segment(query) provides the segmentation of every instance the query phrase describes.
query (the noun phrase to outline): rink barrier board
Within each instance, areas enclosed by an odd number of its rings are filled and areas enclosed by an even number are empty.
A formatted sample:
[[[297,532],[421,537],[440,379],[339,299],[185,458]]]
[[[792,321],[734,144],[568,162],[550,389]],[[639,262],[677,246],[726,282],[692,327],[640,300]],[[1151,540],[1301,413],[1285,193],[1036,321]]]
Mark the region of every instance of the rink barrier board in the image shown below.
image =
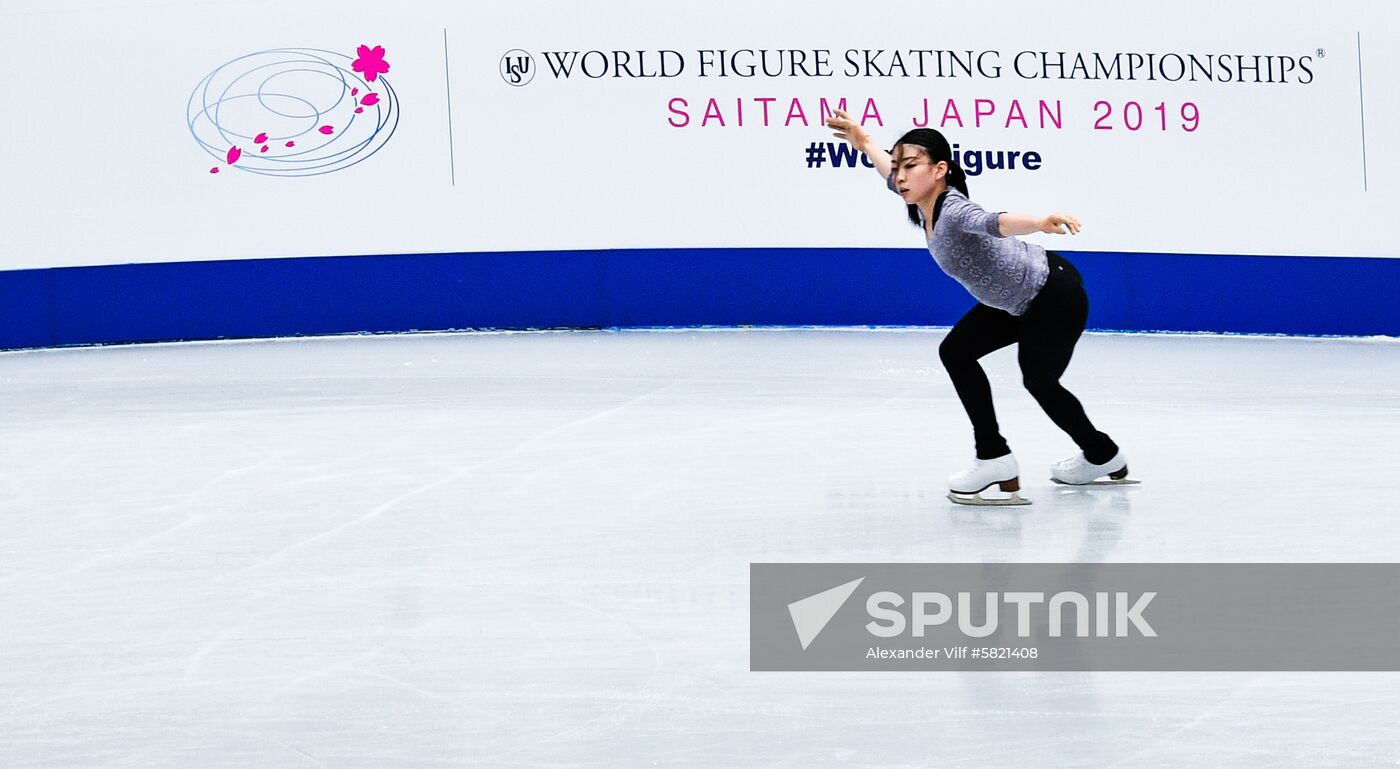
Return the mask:
[[[950,326],[972,305],[972,299],[919,249],[639,249],[615,250],[457,253],[180,262],[0,271],[0,349],[136,342],[439,330],[723,326]],[[1400,336],[1400,259],[1329,257],[1235,256],[1065,251],[1084,276],[1091,300],[1090,329],[1133,331],[1193,331],[1328,336]]]

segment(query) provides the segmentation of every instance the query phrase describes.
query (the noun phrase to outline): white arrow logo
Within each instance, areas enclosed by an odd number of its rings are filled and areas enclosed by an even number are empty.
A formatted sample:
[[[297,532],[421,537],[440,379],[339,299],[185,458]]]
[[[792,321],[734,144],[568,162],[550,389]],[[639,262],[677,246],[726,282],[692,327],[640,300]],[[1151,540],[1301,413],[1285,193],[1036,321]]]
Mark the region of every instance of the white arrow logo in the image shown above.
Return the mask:
[[[789,604],[789,611],[804,652],[849,598],[865,578],[861,578]]]

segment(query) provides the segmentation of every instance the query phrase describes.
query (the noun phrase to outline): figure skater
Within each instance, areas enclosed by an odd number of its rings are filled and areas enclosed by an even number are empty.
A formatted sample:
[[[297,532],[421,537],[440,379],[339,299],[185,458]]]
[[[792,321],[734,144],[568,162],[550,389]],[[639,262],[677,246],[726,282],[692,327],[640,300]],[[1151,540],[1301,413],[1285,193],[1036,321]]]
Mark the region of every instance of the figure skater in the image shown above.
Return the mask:
[[[978,303],[956,323],[940,346],[939,354],[973,426],[976,456],[971,469],[949,477],[950,500],[964,504],[1029,504],[1019,493],[1019,467],[997,424],[989,382],[977,360],[992,352],[1016,343],[1024,385],[1052,421],[1072,438],[1082,452],[1051,467],[1052,481],[1075,485],[1129,482],[1126,458],[1115,442],[1091,423],[1078,399],[1059,383],[1087,321],[1088,301],[1078,271],[1061,255],[1015,237],[1032,233],[1075,234],[1082,228],[1077,217],[1057,212],[1041,218],[1023,214],[988,212],[969,199],[966,176],[953,157],[948,140],[935,129],[916,129],[905,134],[888,153],[847,113],[838,109],[826,125],[870,158],[890,189],[905,201],[909,220],[923,229],[929,250],[941,269],[967,289]],[[1001,493],[984,494],[994,485]]]

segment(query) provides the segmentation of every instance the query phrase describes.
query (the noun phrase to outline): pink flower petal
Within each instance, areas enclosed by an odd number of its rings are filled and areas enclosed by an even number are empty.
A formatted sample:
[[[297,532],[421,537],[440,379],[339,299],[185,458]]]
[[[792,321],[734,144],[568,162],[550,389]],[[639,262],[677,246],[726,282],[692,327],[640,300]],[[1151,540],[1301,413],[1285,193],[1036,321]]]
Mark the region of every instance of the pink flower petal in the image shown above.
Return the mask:
[[[240,148],[236,146],[232,146],[228,151],[226,155],[226,162],[231,165],[237,161],[241,156],[242,152]]]
[[[363,113],[364,109],[362,107],[358,107],[354,110],[356,114]]]
[[[215,174],[219,173],[220,169],[216,166],[217,167],[212,167],[208,173]]]
[[[373,49],[361,44],[357,49],[358,58],[352,63],[352,70],[363,73],[367,82],[374,82],[379,74],[385,73],[390,69],[390,65],[384,61],[384,48],[376,45]]]
[[[380,97],[374,92],[370,92],[361,100],[361,104],[365,106],[372,106],[378,103]]]
[[[254,143],[259,144],[264,144],[267,140],[267,135],[264,131],[264,133],[259,133],[254,139]]]
[[[352,97],[357,95],[359,91],[359,90],[356,86],[354,89],[353,87],[351,93]]]
[[[295,146],[295,142],[293,141],[287,141],[285,145],[287,147],[293,147]]]
[[[265,153],[267,152],[269,148],[268,145],[264,145],[260,148],[260,152]]]
[[[324,125],[319,128],[319,132],[325,135],[329,135],[333,133],[334,130],[333,126],[328,125]]]

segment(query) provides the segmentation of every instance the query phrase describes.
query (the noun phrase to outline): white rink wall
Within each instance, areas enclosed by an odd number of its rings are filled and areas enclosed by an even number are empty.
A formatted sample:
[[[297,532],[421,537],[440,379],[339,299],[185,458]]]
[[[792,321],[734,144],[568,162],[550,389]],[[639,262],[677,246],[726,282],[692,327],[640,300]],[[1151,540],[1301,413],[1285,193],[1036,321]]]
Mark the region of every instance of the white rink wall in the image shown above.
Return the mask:
[[[366,2],[45,3],[11,0],[0,13],[9,108],[0,124],[0,205],[8,214],[0,239],[0,269],[174,261],[364,254],[626,248],[912,247],[877,179],[864,168],[808,168],[809,144],[834,140],[820,124],[824,107],[844,101],[884,143],[930,119],[966,151],[1021,153],[1018,167],[972,176],[973,194],[1007,210],[1078,211],[1087,226],[1073,246],[1082,251],[1400,257],[1393,235],[1378,225],[1400,206],[1400,98],[1397,7],[1377,2],[1076,3],[1050,14],[1030,0],[944,6],[922,15],[899,3],[865,4],[857,17],[847,3],[636,2],[470,4],[424,1],[399,4],[392,15]],[[382,47],[389,69],[372,82],[351,66],[360,45]],[[357,116],[352,109],[370,91],[378,100]]]

